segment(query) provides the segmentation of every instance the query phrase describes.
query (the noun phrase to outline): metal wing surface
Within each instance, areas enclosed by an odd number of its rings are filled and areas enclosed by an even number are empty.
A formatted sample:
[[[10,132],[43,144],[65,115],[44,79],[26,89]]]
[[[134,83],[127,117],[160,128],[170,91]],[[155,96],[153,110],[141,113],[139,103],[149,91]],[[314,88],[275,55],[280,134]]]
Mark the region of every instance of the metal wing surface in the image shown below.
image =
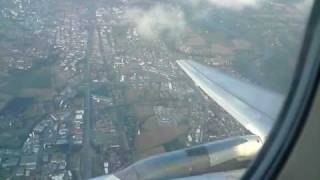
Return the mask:
[[[204,92],[223,108],[249,131],[258,136],[264,141],[269,132],[281,109],[284,100],[284,96],[266,89],[257,86],[239,79],[230,76],[218,70],[190,60],[178,60],[177,63],[188,76],[194,81],[195,85],[200,87]]]

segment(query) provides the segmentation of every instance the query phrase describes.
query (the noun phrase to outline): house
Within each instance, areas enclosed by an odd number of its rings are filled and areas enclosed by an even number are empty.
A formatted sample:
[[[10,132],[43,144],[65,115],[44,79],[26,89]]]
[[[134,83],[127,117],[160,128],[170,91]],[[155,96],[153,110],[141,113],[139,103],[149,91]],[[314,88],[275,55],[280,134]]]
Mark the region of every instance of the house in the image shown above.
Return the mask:
[[[32,170],[36,169],[37,163],[37,155],[35,154],[33,155],[25,155],[21,157],[20,166],[24,166],[27,170]]]
[[[21,177],[19,176],[24,176],[25,172],[25,168],[23,167],[19,167],[16,171],[16,176]]]
[[[8,168],[10,167],[17,166],[18,165],[19,159],[18,157],[11,157],[7,159],[2,163],[2,167],[4,168]]]

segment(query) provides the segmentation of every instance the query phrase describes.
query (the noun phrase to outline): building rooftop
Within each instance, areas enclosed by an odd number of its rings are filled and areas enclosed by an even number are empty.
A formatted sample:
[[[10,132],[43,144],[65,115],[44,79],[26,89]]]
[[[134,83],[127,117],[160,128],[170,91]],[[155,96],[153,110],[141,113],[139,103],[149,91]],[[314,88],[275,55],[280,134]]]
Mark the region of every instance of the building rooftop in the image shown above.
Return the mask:
[[[27,166],[36,165],[37,163],[37,155],[35,154],[33,155],[25,155],[21,157],[20,166]]]
[[[2,167],[7,168],[8,167],[17,166],[18,162],[19,162],[19,158],[17,157],[11,157],[9,158],[2,163]]]

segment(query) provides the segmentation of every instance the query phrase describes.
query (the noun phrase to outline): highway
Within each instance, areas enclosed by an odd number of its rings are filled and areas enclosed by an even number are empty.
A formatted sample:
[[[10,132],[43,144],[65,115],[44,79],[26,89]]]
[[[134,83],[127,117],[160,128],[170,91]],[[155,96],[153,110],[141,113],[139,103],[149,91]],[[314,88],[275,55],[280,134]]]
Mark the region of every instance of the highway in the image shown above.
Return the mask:
[[[91,5],[89,8],[89,14],[88,19],[90,23],[90,25],[88,28],[88,34],[87,49],[85,61],[85,82],[84,86],[86,87],[85,93],[84,112],[85,110],[84,119],[84,132],[83,147],[81,151],[81,166],[80,164],[81,170],[81,179],[88,179],[92,177],[92,170],[93,156],[95,152],[91,146],[91,129],[92,131],[91,124],[92,124],[91,119],[91,114],[92,110],[91,107],[91,71],[90,73],[91,67],[91,63],[90,61],[93,57],[94,50],[93,49],[93,45],[95,40],[94,37],[94,33],[96,28],[96,24],[95,20],[96,16],[96,8],[94,4],[94,2],[93,1]]]

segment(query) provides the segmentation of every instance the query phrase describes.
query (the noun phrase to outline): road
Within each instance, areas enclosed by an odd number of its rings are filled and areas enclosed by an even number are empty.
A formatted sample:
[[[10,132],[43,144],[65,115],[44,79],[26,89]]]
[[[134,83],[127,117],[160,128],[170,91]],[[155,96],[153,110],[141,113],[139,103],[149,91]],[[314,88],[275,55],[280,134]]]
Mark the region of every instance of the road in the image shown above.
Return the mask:
[[[84,112],[85,110],[84,119],[84,132],[83,147],[81,151],[81,179],[88,179],[92,177],[92,170],[93,156],[95,152],[91,146],[91,129],[92,131],[91,124],[92,124],[91,119],[91,111],[92,113],[91,104],[91,60],[93,57],[93,45],[95,40],[94,37],[94,33],[96,28],[96,24],[95,20],[96,16],[96,8],[94,4],[94,2],[92,2],[91,6],[89,7],[89,11],[88,20],[89,18],[88,34],[87,49],[85,61],[85,93]]]

